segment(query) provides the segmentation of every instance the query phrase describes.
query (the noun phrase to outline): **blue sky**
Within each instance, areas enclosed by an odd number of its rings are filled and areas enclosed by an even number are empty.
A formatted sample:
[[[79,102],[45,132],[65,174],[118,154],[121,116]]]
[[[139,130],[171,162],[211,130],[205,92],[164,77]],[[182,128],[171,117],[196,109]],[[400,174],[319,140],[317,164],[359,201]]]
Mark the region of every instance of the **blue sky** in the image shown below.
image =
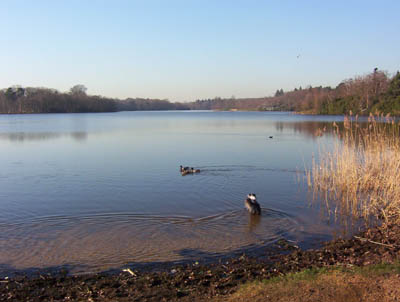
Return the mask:
[[[16,85],[49,87],[64,91],[76,84],[84,84],[88,89],[88,93],[120,98],[133,97],[167,98],[173,101],[191,101],[199,98],[228,97],[254,97],[272,95],[278,89],[291,90],[295,87],[311,85],[337,85],[341,80],[372,71],[375,66],[391,74],[400,69],[400,1],[233,1],[216,0],[212,1],[150,1],[95,0],[89,1],[1,0],[0,7],[0,88]]]

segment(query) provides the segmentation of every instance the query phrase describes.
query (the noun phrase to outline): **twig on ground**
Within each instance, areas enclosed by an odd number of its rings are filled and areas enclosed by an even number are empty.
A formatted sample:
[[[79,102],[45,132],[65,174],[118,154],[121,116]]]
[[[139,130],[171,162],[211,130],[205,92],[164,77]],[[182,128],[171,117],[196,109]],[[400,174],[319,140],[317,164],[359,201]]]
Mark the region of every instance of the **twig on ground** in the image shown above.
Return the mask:
[[[363,238],[358,236],[354,236],[354,238],[359,239],[361,241],[365,242],[365,241],[375,244],[384,246],[393,248],[395,247],[399,247],[399,246],[391,244],[387,244],[381,243],[367,239],[368,238]]]
[[[121,270],[124,272],[128,272],[129,274],[133,276],[137,276],[133,271],[128,268],[126,269]]]

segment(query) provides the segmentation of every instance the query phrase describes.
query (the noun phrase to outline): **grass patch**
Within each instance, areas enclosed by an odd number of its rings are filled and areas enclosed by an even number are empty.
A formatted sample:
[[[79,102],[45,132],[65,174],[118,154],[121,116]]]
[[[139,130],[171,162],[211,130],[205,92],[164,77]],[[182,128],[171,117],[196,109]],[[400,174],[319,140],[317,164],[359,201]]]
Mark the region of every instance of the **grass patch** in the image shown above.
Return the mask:
[[[400,294],[400,290],[392,291],[393,287],[400,288],[400,279],[397,277],[400,272],[400,263],[392,264],[381,264],[364,267],[344,267],[314,268],[273,278],[266,280],[247,283],[240,287],[236,293],[229,297],[224,299],[224,301],[256,301],[353,301],[373,301],[377,299],[387,298],[386,301],[391,301],[390,297]]]
[[[311,281],[316,279],[319,275],[328,273],[333,270],[331,269],[333,268],[310,268],[312,269],[307,269],[299,272],[291,273],[286,274],[282,276],[279,276],[264,280],[259,282],[264,284],[264,285],[276,283],[281,282],[288,282],[307,281]]]
[[[400,274],[400,263],[398,262],[392,263],[394,264],[386,263],[373,265],[361,267],[354,267],[349,271],[355,274],[359,274],[365,276],[381,276],[389,274]]]
[[[327,267],[306,269],[299,272],[289,273],[284,275],[271,278],[260,281],[256,281],[242,285],[243,288],[252,284],[258,284],[267,285],[282,282],[288,282],[311,281],[315,280],[322,275],[328,275],[333,273],[356,274],[368,276],[377,276],[389,274],[400,274],[400,262],[393,263],[385,263],[359,267],[357,266],[350,267],[338,266]]]

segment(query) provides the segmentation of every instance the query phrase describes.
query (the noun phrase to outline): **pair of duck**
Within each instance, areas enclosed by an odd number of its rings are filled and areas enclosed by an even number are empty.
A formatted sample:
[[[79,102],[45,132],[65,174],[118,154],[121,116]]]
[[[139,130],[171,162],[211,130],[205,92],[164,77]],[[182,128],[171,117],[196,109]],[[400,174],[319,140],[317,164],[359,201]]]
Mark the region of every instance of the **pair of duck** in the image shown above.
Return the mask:
[[[196,169],[192,167],[183,167],[182,164],[180,167],[180,171],[182,175],[183,176],[189,174],[200,173],[200,169]]]

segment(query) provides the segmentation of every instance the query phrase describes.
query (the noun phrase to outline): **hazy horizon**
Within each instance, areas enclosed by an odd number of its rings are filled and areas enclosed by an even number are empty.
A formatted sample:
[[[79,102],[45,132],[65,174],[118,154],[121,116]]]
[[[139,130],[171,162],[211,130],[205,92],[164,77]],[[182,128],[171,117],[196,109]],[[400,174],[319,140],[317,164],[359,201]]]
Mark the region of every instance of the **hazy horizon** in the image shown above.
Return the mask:
[[[218,97],[260,97],[273,95],[277,89],[290,90],[300,86],[335,86],[345,79],[370,72],[376,67],[392,74],[400,69],[400,41],[398,37],[400,3],[396,1],[363,1],[324,3],[313,1],[302,3],[287,1],[283,3],[268,3],[264,1],[204,1],[200,2],[188,1],[94,1],[82,3],[78,1],[58,2],[42,0],[33,2],[21,1],[0,2],[0,36],[3,42],[0,51],[0,88],[16,85],[54,88],[61,91],[67,91],[76,84],[86,85],[89,94],[120,98],[134,97],[168,99],[175,102]]]

